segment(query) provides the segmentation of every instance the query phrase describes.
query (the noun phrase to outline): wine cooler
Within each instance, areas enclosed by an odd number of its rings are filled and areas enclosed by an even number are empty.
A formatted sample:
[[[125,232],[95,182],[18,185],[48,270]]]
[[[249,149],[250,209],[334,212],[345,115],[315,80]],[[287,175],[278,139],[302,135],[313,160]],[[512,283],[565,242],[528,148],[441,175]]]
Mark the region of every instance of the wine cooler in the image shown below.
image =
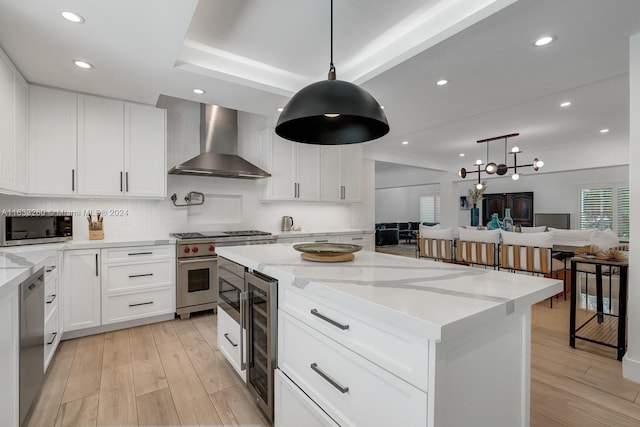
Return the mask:
[[[247,385],[251,393],[256,399],[258,405],[265,415],[272,421],[274,412],[274,370],[276,366],[277,334],[277,280],[256,272],[245,272],[246,304],[247,348],[246,375]]]

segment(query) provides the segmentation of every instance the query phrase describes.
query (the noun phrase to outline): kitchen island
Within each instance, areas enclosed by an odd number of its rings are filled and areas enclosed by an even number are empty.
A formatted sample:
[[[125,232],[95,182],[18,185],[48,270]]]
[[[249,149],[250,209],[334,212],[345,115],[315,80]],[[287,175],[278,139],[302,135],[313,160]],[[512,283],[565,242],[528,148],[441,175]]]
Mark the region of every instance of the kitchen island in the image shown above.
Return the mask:
[[[299,253],[286,244],[219,248],[219,255],[278,280],[278,351],[275,387],[275,425],[432,426],[525,426],[529,425],[531,305],[562,291],[562,281],[364,251],[356,253],[355,261],[340,263],[319,263],[302,260]]]

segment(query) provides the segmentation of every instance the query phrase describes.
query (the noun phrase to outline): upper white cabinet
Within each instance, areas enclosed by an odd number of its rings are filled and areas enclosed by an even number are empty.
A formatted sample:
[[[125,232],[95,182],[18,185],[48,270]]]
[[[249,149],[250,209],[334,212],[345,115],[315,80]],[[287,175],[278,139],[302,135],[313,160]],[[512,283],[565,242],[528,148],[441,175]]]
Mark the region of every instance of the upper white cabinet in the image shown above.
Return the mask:
[[[166,110],[138,104],[125,103],[125,126],[124,145],[125,161],[124,168],[125,172],[124,187],[127,196],[146,197],[166,197],[166,178],[167,174],[166,159]]]
[[[260,150],[266,158],[263,162],[272,175],[268,182],[265,197],[274,200],[295,200],[316,201],[320,199],[320,173],[319,148],[315,145],[296,143],[282,139],[274,133],[273,129],[266,129],[261,136],[261,143],[265,146]]]
[[[78,95],[78,137],[77,141],[78,163],[78,194],[83,195],[114,196],[124,195],[124,102],[84,95]]]
[[[77,156],[76,152],[77,130],[77,97],[75,93],[37,86],[31,86],[29,93],[29,193],[44,195],[72,195],[76,193]]]
[[[26,188],[26,137],[27,131],[26,127],[27,119],[27,101],[28,85],[6,55],[0,49],[0,189],[11,193],[16,192],[24,192]]]
[[[166,197],[166,128],[165,111],[154,107],[40,87],[32,87],[30,101],[30,169],[29,194],[98,196],[107,197]]]
[[[351,144],[353,145],[335,146],[325,146],[321,147],[321,200],[334,201],[352,202],[361,200],[362,151],[361,145]]]

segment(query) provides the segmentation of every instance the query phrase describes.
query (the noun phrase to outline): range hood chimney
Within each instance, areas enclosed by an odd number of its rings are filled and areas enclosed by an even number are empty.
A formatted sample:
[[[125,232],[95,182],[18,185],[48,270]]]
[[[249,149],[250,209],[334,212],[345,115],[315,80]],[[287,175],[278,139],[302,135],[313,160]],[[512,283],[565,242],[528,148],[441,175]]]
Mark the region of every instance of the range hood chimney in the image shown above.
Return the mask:
[[[205,176],[250,179],[256,179],[270,177],[271,175],[237,155],[238,134],[237,119],[237,111],[214,105],[200,104],[200,154],[170,169],[168,174]]]

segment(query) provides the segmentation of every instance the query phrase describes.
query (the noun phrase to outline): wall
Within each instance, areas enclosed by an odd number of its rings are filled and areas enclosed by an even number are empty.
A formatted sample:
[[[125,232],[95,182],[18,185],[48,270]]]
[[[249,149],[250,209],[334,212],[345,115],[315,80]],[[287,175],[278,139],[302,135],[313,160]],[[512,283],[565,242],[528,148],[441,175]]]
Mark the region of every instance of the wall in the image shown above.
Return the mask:
[[[419,200],[421,196],[432,194],[441,192],[439,184],[431,184],[429,185],[423,185],[400,187],[377,189],[375,191],[375,222],[400,222],[419,221],[420,217]]]
[[[631,233],[636,237],[630,240],[629,271],[628,320],[628,348],[623,360],[623,376],[627,378],[640,383],[640,291],[636,285],[640,276],[640,240],[637,236],[640,231],[640,171],[636,167],[629,170],[630,195],[630,223]],[[630,38],[630,142],[629,159],[640,159],[640,33]]]

